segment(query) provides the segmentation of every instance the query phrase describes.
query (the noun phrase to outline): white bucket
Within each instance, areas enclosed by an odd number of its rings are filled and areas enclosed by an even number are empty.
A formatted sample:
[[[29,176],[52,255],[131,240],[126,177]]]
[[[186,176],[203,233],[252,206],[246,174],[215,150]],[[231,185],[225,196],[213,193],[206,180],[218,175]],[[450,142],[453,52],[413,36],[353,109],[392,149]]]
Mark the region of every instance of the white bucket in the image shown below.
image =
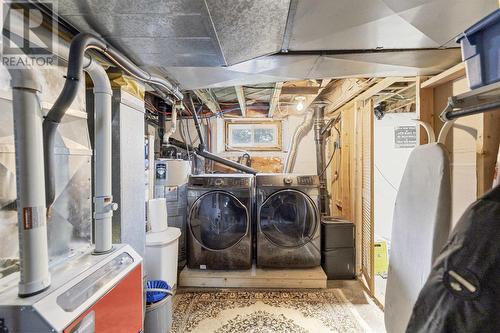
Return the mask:
[[[180,228],[168,227],[165,231],[146,234],[146,246],[145,265],[147,277],[148,280],[162,280],[167,282],[172,289],[176,286],[177,280],[178,252],[178,240],[181,234]]]
[[[148,221],[150,228],[150,232],[160,232],[166,230],[168,226],[167,218],[168,219],[166,200],[165,198],[158,198],[154,199],[148,200],[147,211]]]

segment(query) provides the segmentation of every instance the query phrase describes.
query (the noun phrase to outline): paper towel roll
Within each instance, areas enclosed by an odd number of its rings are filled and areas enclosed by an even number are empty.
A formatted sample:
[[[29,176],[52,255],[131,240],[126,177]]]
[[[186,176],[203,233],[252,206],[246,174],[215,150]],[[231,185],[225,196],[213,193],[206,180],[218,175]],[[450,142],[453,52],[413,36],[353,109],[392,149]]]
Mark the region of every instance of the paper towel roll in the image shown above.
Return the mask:
[[[166,230],[168,226],[167,217],[167,207],[165,198],[158,198],[156,199],[152,199],[148,201],[148,207],[147,211],[148,217],[148,223],[150,227],[150,232],[160,232]]]

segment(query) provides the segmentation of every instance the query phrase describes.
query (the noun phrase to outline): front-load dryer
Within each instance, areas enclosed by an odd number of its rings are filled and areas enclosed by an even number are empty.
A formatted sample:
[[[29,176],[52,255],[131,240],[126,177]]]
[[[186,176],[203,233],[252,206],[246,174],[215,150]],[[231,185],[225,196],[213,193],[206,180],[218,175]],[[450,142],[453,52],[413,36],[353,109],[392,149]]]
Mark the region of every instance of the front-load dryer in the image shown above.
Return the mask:
[[[257,266],[262,267],[291,268],[302,268],[319,266],[321,262],[320,239],[320,215],[318,210],[319,198],[319,178],[315,175],[281,174],[258,174],[256,178],[257,222],[257,252],[256,257]]]
[[[204,174],[190,176],[187,189],[188,203],[188,259],[187,263],[189,268],[202,269],[228,270],[235,269],[249,269],[252,265],[252,227],[255,187],[253,175],[239,174]]]

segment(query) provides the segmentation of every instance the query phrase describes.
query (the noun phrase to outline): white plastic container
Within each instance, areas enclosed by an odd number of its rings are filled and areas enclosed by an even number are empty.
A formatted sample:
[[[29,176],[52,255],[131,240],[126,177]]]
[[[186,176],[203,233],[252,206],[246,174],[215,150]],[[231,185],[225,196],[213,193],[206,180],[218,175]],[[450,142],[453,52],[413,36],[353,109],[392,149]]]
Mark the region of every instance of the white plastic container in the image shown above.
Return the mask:
[[[147,209],[148,219],[148,223],[150,227],[150,232],[160,232],[166,230],[168,226],[168,222],[167,221],[168,217],[167,210],[166,199],[162,198],[158,198],[156,199],[152,199],[148,201]]]
[[[176,287],[177,281],[178,251],[178,242],[181,232],[179,228],[172,227],[168,227],[165,231],[146,234],[146,246],[145,265],[147,277],[148,280],[162,280],[167,282],[172,289]]]

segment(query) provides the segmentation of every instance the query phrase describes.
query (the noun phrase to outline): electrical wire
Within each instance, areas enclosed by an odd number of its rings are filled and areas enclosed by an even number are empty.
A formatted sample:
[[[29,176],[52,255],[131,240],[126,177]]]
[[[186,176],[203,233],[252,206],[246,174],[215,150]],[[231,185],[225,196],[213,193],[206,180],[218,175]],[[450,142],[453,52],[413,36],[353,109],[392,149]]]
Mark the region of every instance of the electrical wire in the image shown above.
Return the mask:
[[[331,163],[332,162],[337,150],[337,146],[335,144],[334,149],[334,150],[327,164],[320,174],[319,173],[319,177],[323,176],[323,175],[328,168]]]
[[[398,190],[385,176],[374,162],[374,165],[376,169],[383,179],[397,192],[398,192]]]

